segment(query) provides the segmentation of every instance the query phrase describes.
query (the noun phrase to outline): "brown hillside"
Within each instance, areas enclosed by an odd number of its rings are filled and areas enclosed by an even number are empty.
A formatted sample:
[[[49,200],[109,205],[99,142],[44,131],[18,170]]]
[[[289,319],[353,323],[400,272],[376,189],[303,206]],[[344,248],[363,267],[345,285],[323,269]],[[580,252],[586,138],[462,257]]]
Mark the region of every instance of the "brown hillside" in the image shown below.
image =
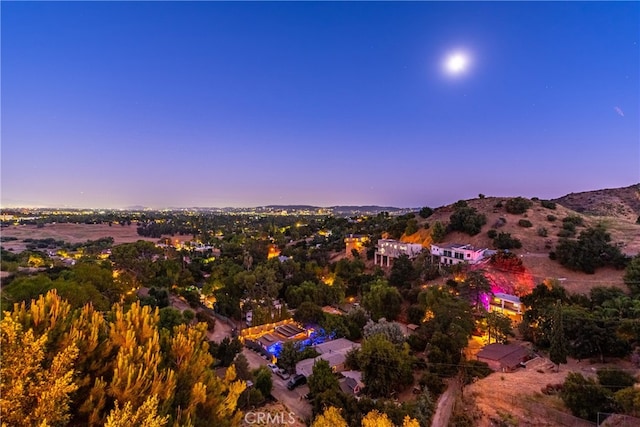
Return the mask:
[[[607,189],[569,194],[553,200],[553,201],[577,212],[593,215],[602,216],[615,217],[634,222],[640,217],[640,184],[635,184],[628,187],[611,189]]]
[[[472,237],[460,232],[449,233],[443,243],[462,243],[471,244],[477,247],[494,249],[487,233],[493,227],[499,232],[507,232],[522,242],[523,248],[512,251],[520,256],[527,270],[525,274],[514,275],[508,272],[492,271],[488,265],[484,265],[495,282],[499,283],[504,290],[521,293],[526,292],[526,288],[540,283],[547,278],[559,279],[570,292],[588,292],[593,286],[616,286],[626,289],[622,279],[624,271],[607,268],[601,269],[590,275],[570,270],[549,259],[548,255],[558,242],[557,232],[562,229],[562,219],[570,215],[583,217],[585,227],[577,227],[577,233],[586,228],[600,224],[604,225],[612,237],[612,241],[620,246],[622,251],[631,256],[640,253],[640,226],[623,218],[597,216],[582,214],[558,204],[555,209],[549,209],[541,206],[540,201],[533,201],[533,206],[524,214],[518,215],[507,213],[504,207],[495,207],[501,201],[503,206],[509,197],[489,197],[482,199],[467,200],[468,205],[487,215],[487,222],[479,234]],[[437,208],[433,215],[427,219],[418,218],[421,229],[412,236],[403,236],[402,240],[407,242],[422,243],[426,248],[431,243],[429,231],[424,229],[425,222],[431,226],[437,221],[447,224],[454,210],[453,205]],[[522,227],[517,223],[521,219],[528,219],[534,226],[527,228]],[[538,229],[544,227],[547,231],[547,237],[538,236]],[[556,221],[549,221],[548,214],[556,217]],[[500,217],[507,221],[499,227]]]

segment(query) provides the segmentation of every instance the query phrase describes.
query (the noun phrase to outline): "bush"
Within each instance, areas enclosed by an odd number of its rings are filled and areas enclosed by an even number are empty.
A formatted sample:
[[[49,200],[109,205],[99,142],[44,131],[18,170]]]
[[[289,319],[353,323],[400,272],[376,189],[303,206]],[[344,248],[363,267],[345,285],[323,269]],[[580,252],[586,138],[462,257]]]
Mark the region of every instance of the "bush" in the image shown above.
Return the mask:
[[[487,363],[476,360],[470,360],[465,363],[464,368],[464,384],[470,384],[475,379],[480,379],[484,378],[493,372]]]
[[[486,223],[486,218],[484,214],[480,214],[475,208],[466,206],[456,207],[455,212],[450,217],[449,229],[451,230],[460,231],[472,236],[477,234],[481,231],[481,227]]]
[[[548,200],[541,200],[540,202],[542,207],[544,207],[548,209],[554,210],[556,209],[556,205],[555,203]]]
[[[531,221],[524,219],[520,219],[518,223],[519,226],[527,228],[532,227],[533,223],[532,225]]]
[[[599,384],[615,393],[617,391],[634,385],[636,381],[632,375],[618,368],[602,368],[597,370],[597,375]]]
[[[446,386],[443,381],[441,377],[435,373],[430,372],[426,372],[420,377],[419,383],[422,387],[426,387],[432,395],[435,398],[441,394],[445,390]]]
[[[556,221],[557,217],[553,215],[549,214],[548,216],[547,214],[547,219],[549,222],[553,222]]]
[[[513,214],[523,214],[532,206],[532,202],[522,197],[518,197],[511,199],[506,202],[505,207],[506,211]]]
[[[493,229],[489,229],[491,230],[488,230],[487,235],[489,238],[494,239],[497,235],[497,230]]]
[[[503,203],[504,202],[500,201],[493,206],[496,208],[501,208],[503,207]]]
[[[510,233],[501,232],[494,238],[493,243],[494,246],[499,249],[517,249],[522,247],[522,243],[519,239],[511,237]]]
[[[546,228],[544,227],[539,227],[537,230],[537,232],[538,236],[545,237],[547,237],[548,233]]]
[[[426,219],[426,218],[430,217],[433,213],[433,209],[427,206],[424,206],[419,212],[419,216]]]
[[[558,232],[557,236],[563,238],[569,238],[575,236],[575,230],[572,230],[564,228]]]
[[[567,226],[567,224],[572,224],[574,229],[577,226],[584,226],[584,221],[582,217],[580,216],[570,215],[570,216],[563,218],[563,227]]]

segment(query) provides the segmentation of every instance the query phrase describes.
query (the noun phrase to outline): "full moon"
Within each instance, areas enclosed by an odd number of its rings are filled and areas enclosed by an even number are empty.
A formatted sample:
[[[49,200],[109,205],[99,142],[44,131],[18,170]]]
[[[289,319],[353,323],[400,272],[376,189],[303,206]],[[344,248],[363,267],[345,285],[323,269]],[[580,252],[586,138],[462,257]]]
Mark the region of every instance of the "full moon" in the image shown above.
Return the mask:
[[[446,58],[445,63],[445,70],[450,74],[455,75],[463,73],[468,67],[469,63],[469,59],[467,55],[461,52],[456,52],[451,54]]]

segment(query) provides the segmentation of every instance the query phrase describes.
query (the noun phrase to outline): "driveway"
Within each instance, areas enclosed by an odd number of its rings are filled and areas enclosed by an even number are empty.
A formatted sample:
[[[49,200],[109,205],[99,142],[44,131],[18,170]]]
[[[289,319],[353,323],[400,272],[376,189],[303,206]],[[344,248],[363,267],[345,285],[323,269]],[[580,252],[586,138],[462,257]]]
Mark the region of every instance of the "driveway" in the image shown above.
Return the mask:
[[[274,374],[272,377],[273,386],[271,394],[276,399],[296,414],[297,417],[304,421],[311,419],[312,413],[311,404],[303,397],[309,392],[309,388],[306,384],[298,387],[293,390],[288,390],[286,386],[287,381]],[[269,362],[257,353],[245,347],[242,351],[246,358],[251,369],[255,369],[261,366],[266,366]]]

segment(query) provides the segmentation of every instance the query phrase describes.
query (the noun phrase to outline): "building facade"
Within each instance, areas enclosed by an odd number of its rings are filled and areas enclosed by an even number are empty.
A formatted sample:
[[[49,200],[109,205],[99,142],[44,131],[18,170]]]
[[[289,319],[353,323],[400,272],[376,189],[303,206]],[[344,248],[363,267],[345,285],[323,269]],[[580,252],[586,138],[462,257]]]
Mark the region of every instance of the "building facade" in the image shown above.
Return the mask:
[[[447,265],[453,265],[461,263],[475,264],[482,260],[486,256],[487,250],[486,248],[475,248],[474,246],[467,244],[453,244],[439,245],[431,244],[431,255],[442,264]]]
[[[396,240],[386,239],[379,239],[374,256],[374,264],[386,267],[391,266],[391,260],[398,258],[405,254],[408,258],[412,259],[422,252],[423,248],[421,244],[404,243]]]
[[[369,241],[369,236],[354,234],[350,234],[344,238],[345,248],[347,258],[353,257],[353,250],[355,250],[361,255],[365,254],[366,249],[366,245]]]

